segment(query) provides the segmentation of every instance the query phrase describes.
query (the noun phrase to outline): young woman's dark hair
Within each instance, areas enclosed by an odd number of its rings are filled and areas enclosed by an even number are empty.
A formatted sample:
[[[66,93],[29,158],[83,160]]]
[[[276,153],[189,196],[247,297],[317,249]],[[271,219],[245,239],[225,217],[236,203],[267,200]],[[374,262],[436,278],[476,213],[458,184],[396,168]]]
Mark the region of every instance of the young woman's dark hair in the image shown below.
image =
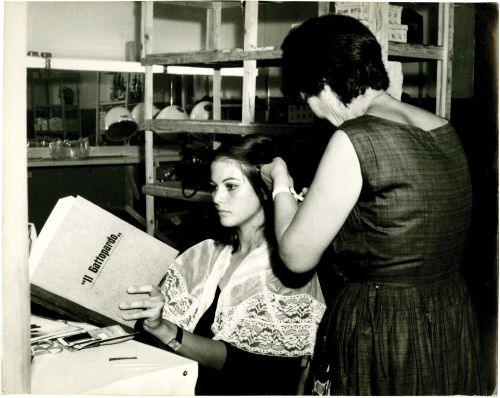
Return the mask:
[[[253,134],[235,138],[229,140],[216,151],[213,161],[227,159],[232,160],[240,167],[242,172],[249,180],[264,210],[265,215],[265,219],[271,221],[265,223],[262,227],[264,230],[264,236],[271,247],[274,247],[275,237],[272,220],[274,219],[272,195],[260,176],[260,166],[272,161],[274,157],[280,156],[277,148],[270,137],[258,134]],[[239,248],[239,243],[236,232],[233,228],[229,228],[221,227],[217,234],[216,241],[222,244],[231,244],[235,253]]]
[[[272,193],[263,181],[260,172],[260,166],[271,162],[276,157],[281,156],[271,137],[258,134],[252,134],[241,137],[231,137],[215,153],[213,161],[226,159],[234,161],[240,168],[244,176],[248,178],[264,210],[265,221],[262,227],[264,237],[268,244],[273,271],[283,284],[292,288],[297,288],[305,285],[313,277],[314,271],[296,274],[288,270],[284,265],[278,253],[274,228],[274,203],[272,199]],[[232,246],[233,253],[239,249],[240,243],[235,229],[220,226],[216,230],[214,239],[218,244],[223,246],[228,244]]]
[[[389,85],[389,79],[382,60],[381,48],[375,37],[367,27],[357,20],[351,17],[340,15],[331,14],[310,19],[290,31],[281,47],[283,51],[282,60],[282,93],[292,101],[300,100],[300,92],[310,96],[320,94],[324,84],[328,84],[344,104],[348,105],[352,99],[365,93],[368,87],[376,90],[387,89]]]

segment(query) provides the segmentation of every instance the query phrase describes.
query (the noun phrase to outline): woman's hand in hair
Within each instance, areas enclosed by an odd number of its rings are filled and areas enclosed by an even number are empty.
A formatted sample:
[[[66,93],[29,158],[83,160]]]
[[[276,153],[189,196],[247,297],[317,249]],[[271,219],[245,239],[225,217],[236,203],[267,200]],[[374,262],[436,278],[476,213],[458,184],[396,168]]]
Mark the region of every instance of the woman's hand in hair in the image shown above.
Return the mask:
[[[293,178],[289,175],[286,162],[280,157],[275,157],[271,163],[266,164],[262,166],[260,170],[261,174],[263,180],[267,186],[271,191],[278,186],[293,187]]]
[[[143,285],[141,286],[132,286],[127,289],[127,293],[134,295],[135,294],[149,294],[148,298],[122,303],[119,306],[121,310],[127,310],[127,313],[123,315],[123,319],[128,320],[135,320],[144,319],[143,323],[146,329],[156,329],[161,325],[163,308],[165,303],[165,298],[159,288],[151,285]],[[136,311],[129,311],[131,310],[138,310]]]

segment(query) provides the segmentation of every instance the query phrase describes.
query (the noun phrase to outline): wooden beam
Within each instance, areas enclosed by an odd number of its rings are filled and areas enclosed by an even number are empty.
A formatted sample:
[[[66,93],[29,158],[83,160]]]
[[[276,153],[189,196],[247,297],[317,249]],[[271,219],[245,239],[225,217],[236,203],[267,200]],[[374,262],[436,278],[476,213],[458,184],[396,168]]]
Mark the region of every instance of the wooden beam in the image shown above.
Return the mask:
[[[191,197],[187,197],[183,195],[182,190],[180,183],[176,182],[171,182],[161,183],[157,182],[152,184],[147,184],[142,187],[142,191],[144,194],[151,195],[173,199],[195,202],[209,202],[212,200],[210,192],[202,191],[198,191]],[[194,190],[186,189],[185,193],[189,196]]]
[[[222,25],[222,6],[220,1],[216,1],[212,3],[212,8],[207,10],[207,18],[206,25],[207,23],[206,34],[206,49],[209,51],[220,50],[221,23]]]
[[[28,239],[27,162],[26,138],[27,124],[26,120],[27,84],[25,63],[27,20],[27,2],[5,2],[4,7],[4,31],[9,39],[4,42],[4,53],[9,61],[4,63],[4,98],[9,98],[3,105],[3,129],[8,134],[3,134],[3,176],[4,188],[2,194],[3,247],[2,260],[2,305],[3,309],[1,370],[3,394],[29,394],[31,387],[30,316],[30,289],[28,263],[29,243]]]
[[[386,2],[371,2],[369,3],[363,3],[361,7],[368,7],[368,25],[370,29],[377,39],[381,46],[382,52],[382,57],[385,62],[388,58],[388,42],[387,38],[388,22],[388,14],[389,4]]]
[[[243,63],[244,72],[242,94],[242,123],[250,123],[254,121],[255,117],[255,102],[257,69],[256,60],[245,60]],[[258,30],[258,1],[247,1],[245,4],[245,21],[244,44],[244,50],[247,51],[255,50],[257,48]]]
[[[220,42],[222,18],[222,7],[221,2],[213,2],[213,8],[207,11],[207,50],[218,50],[220,47]],[[216,68],[212,78],[212,83],[213,87],[212,91],[213,97],[213,120],[221,120],[221,95],[222,95],[221,91],[222,81],[220,68]]]
[[[180,6],[188,6],[192,7],[210,9],[214,8],[214,1],[159,1],[156,3],[164,4]],[[242,6],[240,0],[225,0],[221,2],[221,8],[233,8]]]
[[[326,15],[330,13],[331,12],[330,7],[330,2],[326,1],[319,1],[318,4],[318,16]]]
[[[236,62],[240,62],[247,60],[280,60],[282,54],[281,50],[273,47],[267,47],[263,48],[257,48],[246,50],[240,48],[232,49],[222,49],[218,51],[201,51],[157,54],[148,55],[140,61],[145,65],[201,65],[208,66],[212,64]]]
[[[211,121],[179,120],[153,119],[145,121],[147,128],[152,130],[159,135],[166,135],[179,132],[180,131],[192,133],[221,134],[233,134],[242,135],[256,133],[275,135],[303,134],[313,130],[315,131],[319,129],[317,126],[304,124],[285,124],[251,123],[247,124],[234,121]]]
[[[254,50],[246,51],[242,49],[231,49],[216,51],[200,51],[184,53],[169,53],[148,55],[142,62],[146,65],[198,65],[208,66],[211,64],[218,64],[221,66],[226,63],[240,63],[245,60],[276,60],[278,66],[282,55],[282,50],[273,48],[258,48]],[[410,60],[439,60],[443,59],[443,47],[439,46],[389,42],[388,49],[388,55],[392,57],[404,57]]]
[[[444,57],[444,50],[442,46],[423,45],[402,43],[389,42],[389,56],[394,57],[403,57],[412,60],[416,61],[421,60],[442,60]]]
[[[451,109],[451,93],[452,71],[453,43],[453,24],[454,20],[453,5],[449,3],[439,3],[439,8],[438,17],[439,21],[438,40],[438,44],[443,48],[443,58],[438,62],[437,69],[436,104],[436,114],[448,118],[450,117]]]
[[[153,13],[154,3],[146,1],[141,3],[141,16],[142,20],[141,27],[141,39],[142,37],[141,56],[143,57],[152,52],[153,43],[152,39],[153,31]],[[153,132],[150,130],[145,130],[145,165],[146,183],[151,183],[155,181],[154,168],[153,139]],[[153,79],[152,66],[147,64],[146,69],[144,88],[145,118],[152,119],[153,107]],[[146,228],[148,233],[154,236],[155,229],[154,212],[154,196],[146,196]]]

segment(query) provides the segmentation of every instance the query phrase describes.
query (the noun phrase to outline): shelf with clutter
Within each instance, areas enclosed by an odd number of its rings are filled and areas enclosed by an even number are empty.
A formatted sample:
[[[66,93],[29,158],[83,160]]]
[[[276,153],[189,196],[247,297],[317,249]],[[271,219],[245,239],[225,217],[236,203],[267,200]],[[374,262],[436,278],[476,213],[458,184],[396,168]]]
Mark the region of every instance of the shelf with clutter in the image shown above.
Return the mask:
[[[77,73],[66,71],[58,71],[43,69],[41,70],[29,70],[28,75],[28,88],[29,102],[32,117],[31,121],[35,139],[42,136],[55,137],[59,137],[65,139],[70,137],[81,138],[81,117],[79,103],[80,90],[79,85],[80,81]]]
[[[153,34],[155,1],[142,3],[141,20],[142,45],[141,62],[146,67],[145,82],[145,106],[146,186],[142,188],[146,196],[146,214],[148,231],[154,234],[154,196],[168,197],[172,191],[169,186],[158,186],[155,172],[160,163],[153,158],[152,150],[156,136],[169,137],[181,133],[206,134],[217,140],[224,135],[260,133],[290,136],[292,132],[308,134],[314,126],[314,119],[307,108],[302,109],[292,105],[287,105],[286,116],[278,123],[269,116],[270,106],[264,106],[264,117],[260,118],[257,92],[258,76],[263,75],[268,78],[266,68],[279,66],[282,51],[276,46],[262,46],[258,39],[259,25],[259,2],[212,2],[201,4],[186,2],[183,6],[203,6],[206,10],[206,30],[205,49],[181,52],[171,52],[153,51],[153,44],[157,39]],[[398,4],[362,2],[317,2],[315,14],[321,15],[333,12],[349,15],[361,19],[374,33],[381,44],[383,57],[387,62],[391,82],[395,81],[394,95],[400,99],[402,82],[401,65],[389,61],[412,62],[437,61],[436,114],[449,115],[451,84],[451,56],[453,25],[453,6],[445,3],[438,4],[438,38],[435,44],[407,43],[413,27],[403,23],[403,6]],[[152,67],[160,65],[166,68],[175,66],[211,68],[211,84],[213,111],[210,120],[189,120],[185,118],[157,119],[153,117],[154,97]],[[226,67],[241,67],[241,113],[236,120],[223,120],[222,75],[221,70]],[[241,7],[243,15],[243,48],[222,49],[221,44],[222,20],[222,9],[231,5]],[[186,107],[185,101],[181,101],[182,109]],[[274,7],[281,4],[271,2]]]

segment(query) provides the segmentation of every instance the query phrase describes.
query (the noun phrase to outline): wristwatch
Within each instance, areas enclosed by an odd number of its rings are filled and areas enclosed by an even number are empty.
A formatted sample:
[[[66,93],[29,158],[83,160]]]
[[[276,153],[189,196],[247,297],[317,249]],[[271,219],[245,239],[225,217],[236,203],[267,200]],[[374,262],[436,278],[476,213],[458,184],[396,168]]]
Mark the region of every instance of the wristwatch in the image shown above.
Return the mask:
[[[177,329],[176,336],[172,338],[169,342],[165,344],[174,351],[177,351],[182,345],[183,333],[183,329],[177,326]]]

